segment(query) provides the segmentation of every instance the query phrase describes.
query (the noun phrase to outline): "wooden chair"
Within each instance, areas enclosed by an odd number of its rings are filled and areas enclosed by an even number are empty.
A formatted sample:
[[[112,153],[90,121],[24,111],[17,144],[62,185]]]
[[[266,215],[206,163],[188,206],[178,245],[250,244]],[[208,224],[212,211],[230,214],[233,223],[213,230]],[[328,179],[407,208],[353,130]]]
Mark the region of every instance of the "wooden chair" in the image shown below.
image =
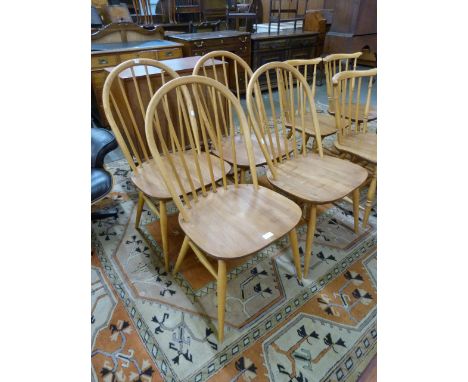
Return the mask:
[[[360,71],[344,71],[335,75],[332,80],[334,93],[335,115],[336,124],[338,128],[337,140],[335,142],[335,146],[340,152],[349,154],[352,160],[361,161],[369,168],[371,179],[368,191],[366,204],[363,221],[363,227],[366,228],[375,194],[377,179],[377,133],[369,132],[367,126],[371,108],[371,96],[373,87],[374,79],[377,74],[377,68],[373,69]],[[363,79],[367,84],[367,91],[363,88]]]
[[[235,23],[235,30],[240,30],[240,20],[245,20],[245,31],[249,32],[253,32],[253,25],[257,23],[257,7],[256,0],[253,0],[247,3],[239,4],[238,5],[237,0],[227,0],[226,11],[226,23],[227,29],[230,29],[232,19]]]
[[[193,71],[193,75],[204,75],[206,78],[210,60],[214,70],[214,61],[217,59],[223,61],[223,77],[219,79],[215,72],[215,79],[230,88],[240,103],[242,94],[245,94],[248,83],[253,74],[252,70],[246,62],[240,57],[235,54],[228,51],[213,51],[203,56],[197,63]],[[236,159],[240,172],[240,182],[245,184],[245,175],[248,170],[250,165],[249,160],[242,137],[241,138],[242,131],[236,129],[234,139],[237,155]],[[223,149],[223,159],[232,165],[234,161],[230,147],[232,137],[230,137],[228,131],[225,131],[221,140],[221,146]],[[260,148],[257,144],[257,140],[252,140],[255,162],[256,166],[264,165],[266,161]],[[214,155],[219,155],[218,151],[213,151]],[[230,69],[225,69],[227,65]],[[222,115],[223,119],[226,116]]]
[[[285,235],[289,234],[297,276],[301,279],[301,273],[297,239],[295,228],[301,217],[301,210],[295,203],[270,189],[259,186],[255,170],[254,154],[245,115],[239,102],[231,91],[215,79],[192,75],[170,81],[157,92],[149,104],[145,120],[146,132],[149,148],[169,193],[179,210],[179,223],[185,236],[173,273],[178,271],[190,247],[201,262],[217,281],[218,323],[218,338],[221,343],[224,337],[224,323],[227,275],[226,263],[230,260],[238,259],[255,253]],[[192,161],[196,164],[204,160],[209,164],[208,171],[211,175],[218,167],[222,172],[222,181],[219,186],[212,175],[211,190],[202,185],[200,196],[195,187],[179,192],[182,188],[169,156],[169,147],[157,144],[155,138],[161,134],[161,123],[171,118],[164,110],[164,98],[174,96],[174,93],[183,93],[183,102],[178,103],[179,113],[188,116],[180,126],[196,143],[201,134],[202,142],[194,151]],[[252,184],[240,184],[236,169],[237,165],[235,152],[237,147],[231,138],[231,149],[233,153],[234,184],[228,184],[227,173],[222,155],[214,160],[202,147],[208,147],[210,140],[220,152],[223,125],[218,111],[223,103],[227,103],[229,136],[234,137],[235,119],[239,124],[247,153],[252,174]],[[193,172],[188,179],[194,184],[204,184],[200,173]],[[176,137],[175,125],[169,123],[171,136],[174,136],[176,152],[182,144]],[[216,260],[217,270],[208,259]],[[192,89],[193,98],[189,95],[188,87]]]
[[[315,101],[316,87],[316,80],[318,67],[322,62],[322,58],[316,58],[312,59],[305,59],[289,60],[285,62],[298,69],[305,78],[309,82],[313,98]],[[317,112],[317,117],[320,127],[321,139],[331,135],[336,134],[337,130],[334,117],[326,112]],[[306,140],[305,145],[310,138],[314,139],[313,145],[313,149],[317,150],[317,142],[315,138],[315,130],[313,126],[312,112],[307,109],[307,103],[306,106],[306,111],[305,118],[306,122],[305,127]],[[296,121],[296,128],[301,129],[300,116],[297,110],[295,115]],[[287,121],[287,126],[291,127],[291,122]]]
[[[333,87],[332,78],[338,73],[345,71],[356,70],[358,58],[362,55],[362,52],[355,52],[357,53],[345,54],[332,54],[327,56],[323,59],[323,63],[325,68],[326,86],[328,101],[328,112],[331,114],[335,114],[333,102],[334,104]],[[371,121],[377,119],[377,112],[372,106],[369,110],[368,120]]]
[[[160,220],[163,253],[166,271],[169,271],[167,220],[167,211],[166,202],[172,198],[172,194],[168,192],[158,169],[152,157],[145,138],[144,121],[147,106],[156,89],[172,79],[180,77],[175,71],[161,62],[150,59],[136,59],[126,61],[114,68],[105,81],[103,92],[103,102],[106,116],[119,145],[133,172],[131,179],[139,191],[139,195],[136,215],[135,226],[138,230],[144,203]],[[200,143],[192,141],[192,135],[186,136],[181,129],[178,135],[182,146],[176,150],[175,139],[169,126],[164,126],[164,130],[158,136],[158,144],[169,144],[171,153],[177,151],[177,156],[171,162],[177,170],[177,178],[182,184],[181,194],[194,187],[198,189],[210,183],[213,176],[216,181],[221,178],[221,169],[218,165],[218,161],[212,166],[207,163],[210,158],[204,157],[195,164],[193,148]],[[177,104],[181,101],[180,97],[164,100],[164,110],[173,117],[168,123],[177,125],[184,116],[177,115]],[[200,171],[204,175],[199,183],[191,183],[190,173]],[[175,154],[171,154],[163,159],[168,161]],[[150,76],[156,72],[160,72],[160,76]],[[158,204],[158,208],[153,200]]]
[[[255,71],[247,90],[247,102],[249,114],[254,122],[253,127],[256,137],[267,160],[268,166],[267,177],[269,182],[276,188],[281,190],[297,200],[302,201],[309,210],[304,267],[304,276],[308,275],[313,240],[316,224],[316,216],[317,206],[333,202],[341,199],[352,192],[354,208],[354,226],[357,233],[359,228],[359,188],[367,177],[367,172],[364,168],[348,161],[335,157],[323,155],[320,128],[313,98],[312,92],[305,79],[297,69],[285,63],[273,62],[264,65]],[[313,124],[316,134],[318,154],[306,151],[306,145],[303,144],[301,150],[298,150],[298,133],[303,143],[306,139],[305,126],[306,103],[311,112]],[[259,89],[260,76],[266,76],[268,87],[269,110],[273,116],[274,124],[271,128],[264,103],[264,98]],[[286,130],[287,111],[290,115],[295,115],[295,110],[299,111],[301,128],[297,129],[296,119],[292,119],[291,127],[292,135],[292,146],[290,155],[288,136]],[[268,155],[274,148],[271,142],[283,140],[287,148],[284,156]],[[277,79],[280,111],[275,107],[270,84],[272,75]],[[300,87],[305,91],[296,91],[295,86]]]

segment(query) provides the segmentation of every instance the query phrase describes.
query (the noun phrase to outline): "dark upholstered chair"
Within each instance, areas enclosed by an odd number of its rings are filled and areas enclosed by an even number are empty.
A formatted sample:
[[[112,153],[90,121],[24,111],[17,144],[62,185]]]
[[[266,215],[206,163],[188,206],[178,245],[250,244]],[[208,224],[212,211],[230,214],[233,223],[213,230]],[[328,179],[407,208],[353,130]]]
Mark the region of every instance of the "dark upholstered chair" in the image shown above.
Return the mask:
[[[113,184],[112,175],[104,169],[104,159],[105,155],[116,148],[117,148],[117,143],[115,138],[111,131],[101,128],[91,128],[91,204],[93,204],[105,197],[112,189]],[[92,220],[113,216],[117,217],[117,210],[112,211],[92,213]]]

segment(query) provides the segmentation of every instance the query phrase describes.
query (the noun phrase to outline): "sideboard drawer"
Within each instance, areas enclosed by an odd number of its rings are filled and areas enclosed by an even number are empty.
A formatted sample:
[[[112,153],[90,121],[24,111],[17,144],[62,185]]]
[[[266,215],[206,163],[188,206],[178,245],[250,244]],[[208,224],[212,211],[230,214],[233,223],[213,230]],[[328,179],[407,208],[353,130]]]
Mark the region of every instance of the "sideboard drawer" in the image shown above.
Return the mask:
[[[94,56],[91,57],[91,61],[92,69],[109,67],[110,66],[114,66],[118,64],[119,60],[117,56],[113,54],[108,54],[110,55]]]
[[[159,60],[163,60],[170,59],[180,58],[183,56],[182,51],[180,48],[175,48],[171,49],[167,49],[158,51],[157,55],[157,59]]]
[[[157,59],[157,51],[152,50],[150,51],[144,51],[134,52],[130,53],[120,54],[120,62],[123,62],[132,59],[140,58]]]

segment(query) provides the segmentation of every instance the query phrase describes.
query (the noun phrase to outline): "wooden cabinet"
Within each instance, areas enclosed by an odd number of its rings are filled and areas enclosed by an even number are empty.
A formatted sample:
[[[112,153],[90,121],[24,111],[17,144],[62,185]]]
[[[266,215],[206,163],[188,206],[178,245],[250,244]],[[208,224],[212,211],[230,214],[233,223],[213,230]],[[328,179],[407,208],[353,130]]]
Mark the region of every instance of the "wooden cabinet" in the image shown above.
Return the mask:
[[[377,4],[376,0],[325,0],[324,7],[333,9],[333,21],[330,30],[326,36],[324,50],[327,54],[334,53],[349,53],[359,51],[363,51],[375,55],[377,51]]]
[[[167,37],[169,40],[183,44],[183,50],[184,56],[201,56],[212,51],[219,50],[226,50],[234,53],[241,57],[250,65],[250,47],[251,43],[250,34],[251,33],[227,30],[225,31],[207,32],[199,33],[171,35]]]
[[[218,50],[224,50],[232,52],[239,56],[246,61],[249,66],[251,65],[251,33],[227,30],[226,31],[210,32],[187,34],[172,35],[167,38],[173,41],[183,43],[183,48],[184,56],[202,56],[210,52]],[[232,90],[236,89],[234,68],[232,65],[229,74],[229,85]],[[239,80],[240,89],[245,89],[244,78],[241,76]]]
[[[298,31],[294,32],[290,32],[281,32],[277,34],[260,33],[252,35],[252,70],[255,70],[259,67],[267,63],[275,61],[283,61],[293,59],[307,59],[316,57],[316,50],[318,42],[318,32],[302,32]],[[264,85],[262,77],[260,81],[263,88]]]

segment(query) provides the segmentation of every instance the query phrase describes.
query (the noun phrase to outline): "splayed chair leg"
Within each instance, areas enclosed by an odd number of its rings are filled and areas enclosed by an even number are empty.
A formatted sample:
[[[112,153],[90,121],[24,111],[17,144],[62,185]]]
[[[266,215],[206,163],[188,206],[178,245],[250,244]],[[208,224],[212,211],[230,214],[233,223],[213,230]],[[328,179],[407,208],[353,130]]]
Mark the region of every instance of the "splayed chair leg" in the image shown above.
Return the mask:
[[[226,268],[226,264],[224,260],[219,260],[218,263],[217,291],[218,315],[218,337],[219,343],[222,343],[224,339],[224,325],[225,311],[226,291],[227,281]]]
[[[169,270],[169,261],[168,244],[167,221],[167,217],[166,202],[164,201],[160,201],[159,209],[160,217],[160,222],[162,242],[164,259],[165,269],[167,273]]]
[[[296,269],[296,273],[299,281],[303,280],[302,279],[302,275],[300,263],[300,259],[298,242],[296,229],[294,228],[293,230],[289,232],[289,238],[292,250],[294,264]]]
[[[174,275],[178,272],[181,265],[185,257],[188,250],[189,244],[189,240],[188,236],[185,236],[184,240],[177,259],[176,262],[175,266],[172,273]]]
[[[353,191],[353,205],[354,225],[354,231],[357,235],[359,232],[359,209],[360,207],[359,202],[360,196],[360,192],[359,188],[358,188]]]
[[[363,223],[363,229],[365,229],[367,225],[370,213],[375,196],[376,187],[377,179],[377,171],[376,169],[374,173],[372,176],[371,182],[368,189],[366,205],[364,214]]]
[[[312,247],[314,235],[316,227],[316,216],[317,206],[311,203],[310,207],[309,218],[307,230],[306,243],[305,255],[304,268],[304,277],[307,277],[309,269],[310,264],[310,260],[312,253]]]

